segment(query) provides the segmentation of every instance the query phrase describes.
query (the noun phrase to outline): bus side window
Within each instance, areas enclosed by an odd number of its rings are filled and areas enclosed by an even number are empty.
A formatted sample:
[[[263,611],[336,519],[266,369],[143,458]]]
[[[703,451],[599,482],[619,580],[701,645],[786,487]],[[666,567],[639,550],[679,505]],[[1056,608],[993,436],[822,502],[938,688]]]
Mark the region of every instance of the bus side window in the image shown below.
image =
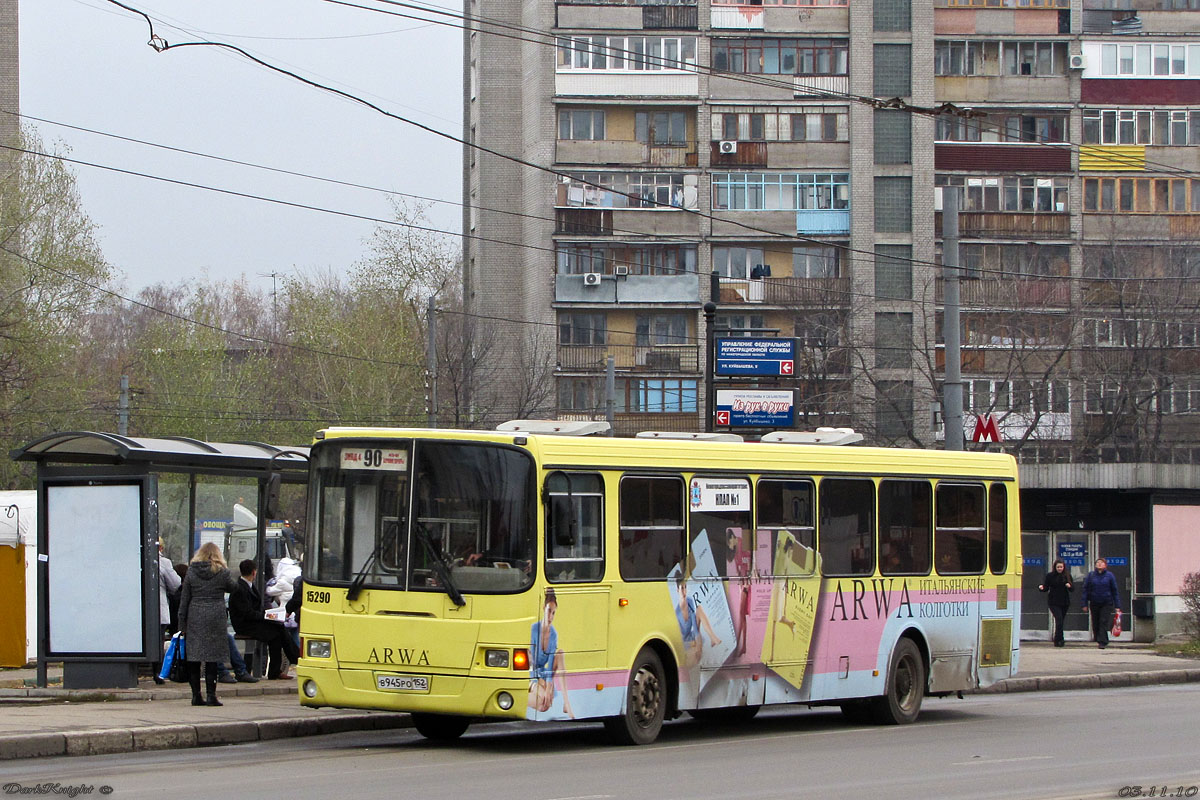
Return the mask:
[[[692,480],[689,503],[689,540],[694,548],[702,532],[706,536],[717,574],[723,577],[749,577],[753,547],[751,541],[751,483],[747,478],[727,478],[696,475]],[[715,496],[726,495],[719,499]]]
[[[545,557],[547,578],[552,582],[583,582],[599,580],[604,574],[603,527],[603,483],[599,475],[557,472],[546,478],[546,522]]]
[[[813,516],[814,484],[809,480],[760,479],[757,484],[757,540],[754,572],[760,575],[771,575],[774,570],[774,559],[777,548],[782,546],[776,539],[784,531],[806,550],[812,552],[816,546],[816,534]]]
[[[685,549],[685,524],[684,511],[685,485],[682,478],[667,476],[627,476],[621,479],[619,494],[619,562],[621,577],[626,580],[647,580],[664,579],[673,568],[683,560]]]
[[[867,576],[875,571],[875,485],[871,480],[824,478],[819,485],[819,521],[818,538],[823,574],[835,576]]]
[[[990,571],[994,574],[1003,574],[1007,568],[1008,521],[1007,494],[1006,485],[999,483],[993,483],[990,488],[989,499],[988,528],[989,554]]]
[[[984,486],[972,485],[938,483],[936,501],[935,557],[938,574],[980,574],[985,571],[987,557],[986,552],[984,518]]]
[[[932,487],[928,481],[882,480],[879,486],[879,554],[880,572],[884,575],[924,575],[930,573],[932,557]]]

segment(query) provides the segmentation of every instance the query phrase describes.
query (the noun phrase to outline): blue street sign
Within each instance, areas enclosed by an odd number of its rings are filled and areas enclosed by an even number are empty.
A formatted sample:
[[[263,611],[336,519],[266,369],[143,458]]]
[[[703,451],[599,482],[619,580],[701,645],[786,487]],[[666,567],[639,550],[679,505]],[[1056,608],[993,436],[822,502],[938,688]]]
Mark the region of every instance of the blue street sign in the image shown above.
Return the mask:
[[[716,340],[716,375],[760,375],[789,376],[794,374],[795,352],[793,339],[720,338]]]
[[[741,390],[717,390],[716,395],[716,423],[721,426],[780,427],[790,427],[793,423],[793,396],[791,390],[771,391]]]

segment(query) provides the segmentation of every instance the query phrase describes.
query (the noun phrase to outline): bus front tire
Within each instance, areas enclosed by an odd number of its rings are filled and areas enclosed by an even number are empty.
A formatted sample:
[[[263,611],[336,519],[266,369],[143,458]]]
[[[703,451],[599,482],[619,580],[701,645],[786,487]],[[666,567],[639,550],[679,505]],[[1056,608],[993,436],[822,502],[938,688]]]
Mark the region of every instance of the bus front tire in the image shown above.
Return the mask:
[[[666,713],[667,699],[667,684],[661,660],[651,648],[644,648],[638,655],[630,674],[624,713],[619,716],[605,719],[604,724],[609,735],[617,744],[632,745],[643,745],[652,743],[659,736]]]
[[[425,738],[436,741],[450,741],[461,737],[469,727],[470,717],[417,712],[413,712],[411,716],[415,729]]]
[[[910,638],[901,638],[893,653],[887,679],[886,693],[873,701],[873,715],[877,724],[909,724],[917,719],[925,693],[926,673],[924,660],[916,644]]]

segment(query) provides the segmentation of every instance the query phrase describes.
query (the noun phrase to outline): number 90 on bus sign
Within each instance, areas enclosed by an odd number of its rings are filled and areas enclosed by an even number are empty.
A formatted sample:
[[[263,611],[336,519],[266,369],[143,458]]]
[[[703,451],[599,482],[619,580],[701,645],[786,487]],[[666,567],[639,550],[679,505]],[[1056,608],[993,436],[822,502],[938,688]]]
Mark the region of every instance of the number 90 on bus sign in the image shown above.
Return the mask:
[[[398,471],[402,472],[407,470],[407,453],[406,449],[384,448],[346,448],[341,451],[341,469]]]

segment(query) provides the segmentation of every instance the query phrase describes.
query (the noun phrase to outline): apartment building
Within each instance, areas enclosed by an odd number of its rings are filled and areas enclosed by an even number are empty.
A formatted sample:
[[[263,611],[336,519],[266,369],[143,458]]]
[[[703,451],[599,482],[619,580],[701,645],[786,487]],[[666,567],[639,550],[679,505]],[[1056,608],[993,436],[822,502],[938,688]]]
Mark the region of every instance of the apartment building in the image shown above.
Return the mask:
[[[0,0],[0,109],[14,113],[19,112],[19,47],[18,24],[18,0]],[[19,130],[19,121],[17,116],[0,113],[0,142],[7,144],[15,143]]]
[[[471,141],[520,162],[465,149],[466,285],[472,311],[501,322],[513,375],[537,369],[554,384],[557,415],[604,418],[608,359],[615,365],[614,404],[617,431],[706,429],[706,336],[789,339],[793,357],[781,374],[718,375],[714,389],[735,398],[763,390],[791,398],[793,428],[849,424],[876,443],[940,447],[943,373],[941,238],[945,187],[959,188],[962,370],[968,436],[977,417],[996,421],[1003,443],[1023,464],[1030,575],[1055,554],[1071,553],[1073,569],[1100,553],[1127,560],[1130,593],[1144,595],[1135,629],[1154,631],[1154,595],[1177,591],[1179,558],[1200,559],[1184,529],[1200,520],[1200,50],[1200,0],[758,0],[752,3],[465,0],[475,20],[465,39],[464,127]],[[1035,602],[1026,627],[1041,630]],[[762,429],[733,427],[751,438]]]

